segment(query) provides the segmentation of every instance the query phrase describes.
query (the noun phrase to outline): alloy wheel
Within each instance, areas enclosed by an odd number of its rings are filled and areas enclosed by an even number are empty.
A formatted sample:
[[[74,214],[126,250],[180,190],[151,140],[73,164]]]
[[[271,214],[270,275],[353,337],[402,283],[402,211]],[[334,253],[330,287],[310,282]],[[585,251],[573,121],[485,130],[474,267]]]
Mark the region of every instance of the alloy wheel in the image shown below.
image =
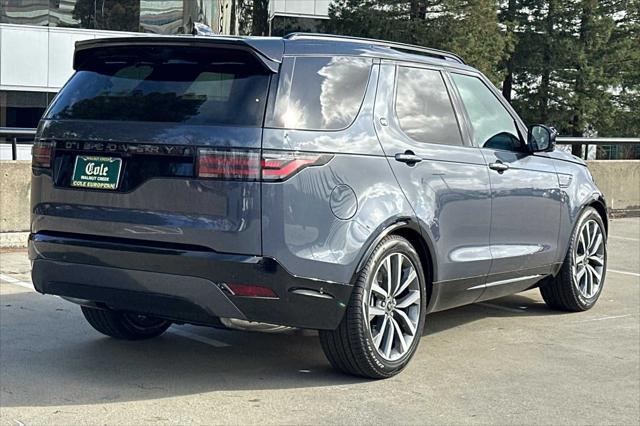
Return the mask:
[[[589,299],[598,293],[602,282],[603,274],[605,270],[605,247],[604,234],[599,224],[595,220],[591,219],[583,224],[579,234],[579,238],[574,255],[574,266],[573,270],[574,280],[579,291],[582,296]]]
[[[367,316],[368,331],[378,354],[385,360],[394,361],[404,356],[410,349],[415,339],[421,312],[421,296],[419,278],[414,264],[407,256],[401,253],[393,253],[388,255],[383,259],[372,278],[372,282],[367,295],[364,299],[364,311]]]

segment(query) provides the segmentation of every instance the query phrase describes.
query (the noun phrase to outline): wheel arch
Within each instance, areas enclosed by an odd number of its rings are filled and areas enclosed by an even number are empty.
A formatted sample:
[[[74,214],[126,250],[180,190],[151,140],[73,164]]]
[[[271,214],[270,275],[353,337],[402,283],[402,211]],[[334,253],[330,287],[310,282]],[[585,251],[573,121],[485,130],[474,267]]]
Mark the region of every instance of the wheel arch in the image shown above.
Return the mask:
[[[605,235],[608,235],[608,219],[606,203],[601,193],[596,192],[578,202],[571,208],[567,218],[562,227],[558,239],[558,257],[553,272],[554,277],[559,270],[567,255],[570,246],[569,242],[579,222],[580,218],[586,209],[590,207],[595,209],[601,218],[605,228]]]
[[[398,235],[408,240],[416,250],[420,258],[426,278],[427,296],[428,303],[426,312],[430,312],[433,299],[432,295],[433,287],[433,282],[437,274],[437,264],[435,260],[434,249],[432,242],[425,238],[418,223],[410,219],[401,219],[387,225],[381,229],[367,246],[362,255],[352,278],[353,283],[366,264],[367,260],[380,242],[386,237],[390,235]]]
[[[595,199],[591,200],[591,201],[581,209],[583,210],[587,207],[591,207],[595,209],[601,217],[605,228],[605,232],[608,237],[609,222],[608,224],[608,216],[606,203],[604,199],[601,195],[597,195]]]

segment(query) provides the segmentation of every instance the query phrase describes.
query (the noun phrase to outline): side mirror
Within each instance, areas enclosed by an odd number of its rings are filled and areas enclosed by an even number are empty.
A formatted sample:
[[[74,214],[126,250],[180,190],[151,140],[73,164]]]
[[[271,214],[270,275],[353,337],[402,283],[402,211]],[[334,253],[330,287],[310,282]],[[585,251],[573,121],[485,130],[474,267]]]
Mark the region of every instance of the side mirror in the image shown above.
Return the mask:
[[[557,133],[555,129],[545,125],[537,124],[529,127],[528,134],[528,144],[531,152],[546,152],[553,151],[555,147]]]

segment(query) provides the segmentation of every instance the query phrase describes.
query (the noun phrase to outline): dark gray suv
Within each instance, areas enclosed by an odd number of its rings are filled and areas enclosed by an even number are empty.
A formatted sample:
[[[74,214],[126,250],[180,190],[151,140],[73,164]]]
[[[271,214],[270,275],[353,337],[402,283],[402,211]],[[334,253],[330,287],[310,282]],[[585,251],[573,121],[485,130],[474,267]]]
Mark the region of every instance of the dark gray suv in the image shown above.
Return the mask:
[[[205,325],[267,323],[319,330],[322,346],[332,365],[345,372],[379,379],[401,372],[416,351],[428,313],[540,287],[543,298],[551,308],[580,312],[593,306],[602,291],[605,276],[607,221],[605,201],[582,160],[554,149],[555,131],[539,124],[528,129],[490,82],[452,53],[376,40],[294,33],[284,38],[182,37],[142,37],[78,41],[74,58],[75,73],[53,102],[41,121],[33,151],[32,216],[29,248],[34,286],[42,293],[58,295],[79,304],[88,322],[101,333],[120,339],[143,339],[159,335],[175,322]]]

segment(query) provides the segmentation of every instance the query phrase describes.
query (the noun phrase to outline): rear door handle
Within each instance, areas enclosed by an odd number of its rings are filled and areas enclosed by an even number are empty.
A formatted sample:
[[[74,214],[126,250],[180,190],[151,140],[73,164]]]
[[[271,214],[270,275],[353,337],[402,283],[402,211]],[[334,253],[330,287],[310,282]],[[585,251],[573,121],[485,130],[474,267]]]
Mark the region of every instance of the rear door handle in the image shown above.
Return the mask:
[[[422,161],[422,158],[420,156],[416,155],[411,151],[407,151],[404,153],[399,153],[395,154],[395,160],[401,162],[411,165]]]
[[[498,161],[494,163],[490,163],[489,166],[490,169],[498,171],[498,173],[502,173],[507,170],[509,169],[509,165],[505,164],[500,161]]]

